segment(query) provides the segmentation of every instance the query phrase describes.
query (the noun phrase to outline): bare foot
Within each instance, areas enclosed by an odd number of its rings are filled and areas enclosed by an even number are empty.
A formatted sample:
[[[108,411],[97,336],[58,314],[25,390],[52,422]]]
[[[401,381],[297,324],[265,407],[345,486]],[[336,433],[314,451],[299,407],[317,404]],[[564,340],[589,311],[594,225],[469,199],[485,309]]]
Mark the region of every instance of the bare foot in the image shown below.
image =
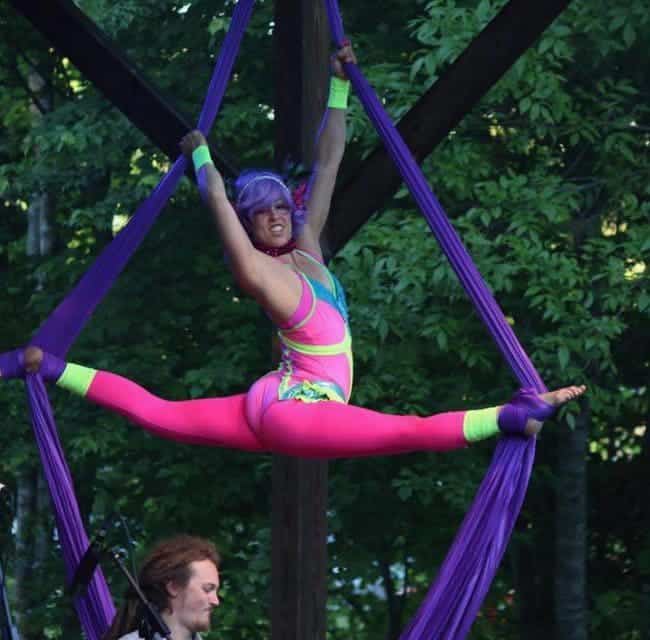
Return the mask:
[[[560,407],[568,402],[576,399],[585,393],[586,389],[586,385],[576,385],[562,388],[546,393],[540,394],[539,398],[548,404],[555,407]],[[529,436],[536,435],[541,429],[543,424],[541,421],[531,418],[526,422],[525,434]]]
[[[39,371],[43,360],[43,350],[36,346],[30,346],[25,349],[24,356],[24,363],[25,371],[29,373],[35,373]]]

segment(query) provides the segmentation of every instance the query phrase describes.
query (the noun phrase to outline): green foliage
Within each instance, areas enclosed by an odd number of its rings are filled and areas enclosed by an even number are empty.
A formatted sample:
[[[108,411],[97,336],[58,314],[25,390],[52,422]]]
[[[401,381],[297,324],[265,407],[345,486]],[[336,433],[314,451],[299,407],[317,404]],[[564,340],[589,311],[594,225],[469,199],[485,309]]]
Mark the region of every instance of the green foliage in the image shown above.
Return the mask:
[[[591,637],[637,637],[644,625],[643,588],[648,589],[648,514],[641,487],[647,486],[647,399],[650,233],[648,63],[650,20],[644,2],[628,0],[614,4],[573,3],[424,164],[424,170],[522,342],[549,386],[586,379],[590,387],[590,489],[596,505],[590,514]],[[128,217],[168,168],[168,160],[107,103],[72,65],[58,57],[3,1],[0,77],[0,262],[3,351],[24,342],[112,237],[116,216]],[[224,597],[216,636],[240,639],[268,636],[270,460],[266,457],[168,443],[125,425],[123,420],[58,391],[51,392],[66,453],[90,528],[115,508],[127,518],[140,553],[156,538],[183,529],[215,538],[224,554]],[[404,190],[337,255],[333,266],[346,286],[351,304],[356,363],[355,403],[385,411],[424,413],[502,403],[514,383]],[[71,359],[128,375],[165,397],[180,399],[241,392],[268,367],[268,328],[257,309],[234,289],[213,231],[189,182],[185,183],[74,348]],[[386,588],[399,600],[398,627],[410,617],[435,574],[490,459],[490,444],[461,452],[332,462],[330,494],[330,637],[385,638],[389,622]],[[363,1],[344,6],[346,25],[358,48],[361,64],[394,117],[400,117],[506,3],[486,0],[403,3],[386,0],[380,12]],[[226,28],[232,3],[86,0],[78,3],[187,114],[196,115],[210,72],[210,62]],[[272,156],[272,3],[262,2],[254,16],[214,137],[242,165],[267,166]],[[36,458],[20,384],[3,382],[0,480],[14,491],[18,472]],[[505,563],[473,632],[474,638],[515,637],[518,606],[512,562]],[[62,570],[52,543],[43,586],[47,595],[31,615],[50,638],[76,633],[61,600]],[[56,243],[53,255],[38,261],[25,255],[26,206],[38,191],[52,194]],[[29,108],[28,59],[48,71],[53,107],[36,124]],[[356,102],[350,110],[350,156],[363,157],[375,147],[376,137]],[[612,476],[628,497],[637,532],[631,535],[615,517],[617,493],[607,485]],[[552,467],[537,469],[535,492],[553,485]],[[565,410],[557,422],[570,429],[581,407]],[[108,571],[117,598],[124,588],[120,577]],[[11,551],[11,535],[0,540]]]

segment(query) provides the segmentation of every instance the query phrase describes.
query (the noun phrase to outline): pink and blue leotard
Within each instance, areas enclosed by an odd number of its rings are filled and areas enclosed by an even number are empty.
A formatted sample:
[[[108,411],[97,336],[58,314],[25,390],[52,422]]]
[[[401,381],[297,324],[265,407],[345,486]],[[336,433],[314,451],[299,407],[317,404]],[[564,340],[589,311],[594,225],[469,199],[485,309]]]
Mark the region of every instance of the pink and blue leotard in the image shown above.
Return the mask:
[[[321,267],[329,283],[329,287],[299,271],[303,291],[298,306],[290,319],[277,330],[282,352],[280,364],[277,371],[271,372],[255,383],[248,392],[247,411],[251,422],[256,422],[256,415],[264,412],[271,402],[279,400],[298,400],[309,403],[327,400],[344,403],[348,402],[352,388],[353,364],[347,305],[342,286],[326,267],[304,252],[298,252]]]

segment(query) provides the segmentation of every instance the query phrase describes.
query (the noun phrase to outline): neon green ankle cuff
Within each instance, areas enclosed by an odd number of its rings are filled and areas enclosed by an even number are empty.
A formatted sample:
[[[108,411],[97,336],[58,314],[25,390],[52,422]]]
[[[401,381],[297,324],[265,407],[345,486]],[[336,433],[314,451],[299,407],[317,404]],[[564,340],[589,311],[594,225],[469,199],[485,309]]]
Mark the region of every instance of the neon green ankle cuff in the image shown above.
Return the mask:
[[[98,370],[85,367],[72,363],[67,363],[63,373],[57,381],[56,385],[81,396],[85,396]]]
[[[348,105],[348,99],[350,86],[350,82],[335,76],[330,78],[330,86],[328,102],[328,107],[338,109],[346,109]]]
[[[465,413],[463,425],[463,432],[467,442],[475,442],[489,438],[495,435],[499,432],[498,423],[498,406],[484,409],[468,411]]]
[[[192,153],[192,159],[194,167],[195,173],[199,172],[200,168],[206,164],[213,164],[209,149],[207,145],[201,145],[195,149]]]

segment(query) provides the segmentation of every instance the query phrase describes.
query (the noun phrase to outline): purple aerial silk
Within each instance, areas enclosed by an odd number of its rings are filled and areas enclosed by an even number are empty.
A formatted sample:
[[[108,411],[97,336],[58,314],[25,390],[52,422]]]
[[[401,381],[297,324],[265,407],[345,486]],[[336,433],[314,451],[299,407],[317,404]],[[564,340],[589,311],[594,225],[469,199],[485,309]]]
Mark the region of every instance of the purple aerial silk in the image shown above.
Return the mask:
[[[502,557],[522,504],[532,468],[536,440],[517,437],[502,437],[498,443],[490,466],[436,579],[420,608],[401,636],[401,640],[431,639],[460,640],[466,636],[488,590]],[[347,64],[346,71],[369,117],[377,129],[385,145],[447,258],[507,362],[522,385],[544,392],[545,386],[519,342],[439,203],[431,191],[421,170],[372,89],[356,65]],[[332,36],[337,46],[341,46],[345,38],[341,17],[336,0],[325,0]]]
[[[30,342],[61,357],[65,355],[103,297],[107,292],[141,242],[169,198],[186,169],[186,159],[180,156],[148,199],[141,205],[129,223],[103,251],[72,291],[60,304],[40,328]],[[28,375],[26,379],[27,392],[34,430],[46,479],[50,492],[68,580],[72,577],[89,543],[74,492],[73,484],[58,436],[49,400],[40,375]],[[206,135],[213,123],[221,103],[241,41],[252,11],[254,0],[239,0],[235,7],[230,27],[214,70],[197,127]],[[97,570],[87,591],[75,599],[75,604],[85,636],[90,640],[99,640],[112,620],[115,610],[103,574]]]

